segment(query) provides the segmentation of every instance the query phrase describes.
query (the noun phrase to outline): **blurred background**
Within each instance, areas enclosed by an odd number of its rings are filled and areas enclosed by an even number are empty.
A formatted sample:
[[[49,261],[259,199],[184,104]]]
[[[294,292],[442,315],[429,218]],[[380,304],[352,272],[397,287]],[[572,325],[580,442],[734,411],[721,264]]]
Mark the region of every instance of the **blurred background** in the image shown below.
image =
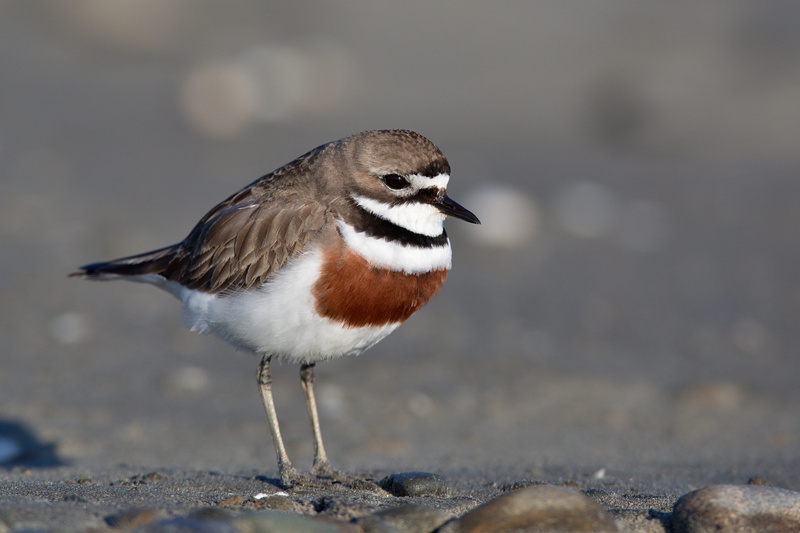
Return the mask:
[[[142,252],[180,241],[208,209],[244,185],[322,143],[370,128],[411,128],[432,139],[449,158],[453,171],[448,194],[481,217],[482,227],[449,221],[455,266],[440,296],[390,337],[361,357],[317,365],[323,429],[333,463],[350,469],[515,469],[532,474],[555,466],[587,473],[604,466],[620,475],[645,466],[708,465],[800,470],[800,360],[800,283],[800,4],[790,1],[673,3],[607,2],[384,2],[143,0],[5,1],[0,6],[0,464],[140,465],[275,471],[273,452],[255,382],[256,359],[180,328],[177,301],[155,289],[126,283],[93,284],[65,277],[82,264]],[[312,448],[296,367],[282,364],[277,370],[277,406],[290,454],[301,467],[309,466]]]

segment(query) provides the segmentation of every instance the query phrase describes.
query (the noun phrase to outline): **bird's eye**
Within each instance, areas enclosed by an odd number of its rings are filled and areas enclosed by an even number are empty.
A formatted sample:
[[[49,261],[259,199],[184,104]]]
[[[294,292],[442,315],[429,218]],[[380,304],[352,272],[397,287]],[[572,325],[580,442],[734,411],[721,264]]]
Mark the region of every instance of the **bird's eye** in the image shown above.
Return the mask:
[[[399,190],[404,188],[408,186],[409,182],[404,177],[397,174],[389,174],[384,176],[383,175],[383,180],[388,187],[395,190]]]

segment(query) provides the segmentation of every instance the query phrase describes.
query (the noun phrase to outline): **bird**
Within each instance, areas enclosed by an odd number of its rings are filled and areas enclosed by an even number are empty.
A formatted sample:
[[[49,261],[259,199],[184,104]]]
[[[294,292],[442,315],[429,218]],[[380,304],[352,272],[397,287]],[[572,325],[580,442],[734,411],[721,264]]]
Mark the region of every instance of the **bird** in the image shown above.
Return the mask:
[[[342,480],[344,475],[331,467],[322,439],[314,387],[315,363],[345,356],[358,355],[388,335],[438,293],[451,269],[451,244],[443,225],[447,216],[480,225],[478,217],[446,195],[451,165],[435,144],[415,131],[395,129],[364,131],[318,147],[254,181],[212,208],[181,242],[146,253],[85,265],[70,275],[92,280],[127,280],[151,284],[172,294],[182,303],[181,320],[191,331],[215,335],[238,349],[260,357],[257,380],[274,445],[281,485],[290,488],[310,479]],[[314,458],[308,474],[293,467],[282,439],[272,393],[272,360],[300,364],[300,378],[313,434]]]

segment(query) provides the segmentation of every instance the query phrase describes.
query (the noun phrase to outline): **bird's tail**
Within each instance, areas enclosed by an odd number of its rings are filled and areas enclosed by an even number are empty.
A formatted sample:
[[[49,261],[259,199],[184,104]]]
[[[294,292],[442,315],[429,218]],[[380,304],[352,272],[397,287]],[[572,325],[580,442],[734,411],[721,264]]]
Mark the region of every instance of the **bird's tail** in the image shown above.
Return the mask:
[[[70,273],[70,277],[76,276],[96,280],[107,280],[138,276],[153,275],[158,275],[162,273],[175,255],[178,245],[172,245],[158,250],[105,262],[94,263],[82,266],[78,272]]]

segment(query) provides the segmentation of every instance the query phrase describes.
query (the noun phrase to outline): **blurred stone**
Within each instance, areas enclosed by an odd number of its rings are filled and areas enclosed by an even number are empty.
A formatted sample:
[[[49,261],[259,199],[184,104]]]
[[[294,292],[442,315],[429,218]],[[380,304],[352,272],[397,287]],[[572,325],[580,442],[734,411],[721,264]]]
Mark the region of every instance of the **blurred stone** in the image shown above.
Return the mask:
[[[14,522],[1,511],[0,510],[0,533],[6,533],[10,532]]]
[[[227,521],[231,518],[231,514],[227,511],[223,509],[212,507],[201,507],[201,508],[194,510],[187,515],[187,518],[195,520],[212,521]]]
[[[261,511],[250,514],[243,515],[232,522],[236,531],[242,533],[341,533],[345,531],[358,531],[356,526],[343,522],[339,523],[278,511]]]
[[[688,406],[702,408],[710,408],[730,411],[736,409],[745,402],[745,395],[740,386],[734,383],[720,382],[722,383],[706,383],[693,386],[683,391],[680,397],[681,403]]]
[[[159,511],[148,507],[135,507],[118,512],[105,518],[105,522],[112,528],[125,529],[129,529],[143,526],[147,524],[151,523],[157,519],[159,515]]]
[[[193,19],[197,11],[189,0],[171,0],[167,2],[159,0],[78,0],[72,2],[54,3],[48,7],[46,17],[57,32],[65,32],[74,40],[84,42],[107,52],[110,46],[124,51],[161,53],[179,41],[192,26]]]
[[[321,414],[327,417],[335,419],[340,419],[344,418],[347,412],[347,407],[346,396],[343,388],[336,384],[326,383],[319,386],[318,398],[319,409]]]
[[[601,479],[605,478],[606,474],[606,468],[602,467],[600,468],[590,475],[590,478],[595,479]]]
[[[192,366],[185,366],[174,372],[169,378],[169,382],[172,388],[182,391],[193,392],[198,392],[204,390],[208,385],[210,381],[208,374],[203,368]]]
[[[486,533],[522,530],[529,532],[617,532],[618,529],[613,518],[601,508],[599,504],[578,492],[564,487],[541,485],[529,487],[504,494],[474,509],[440,529],[440,533]]]
[[[523,192],[504,185],[487,185],[471,193],[463,199],[463,204],[479,215],[481,226],[467,228],[471,237],[478,243],[501,248],[518,248],[530,242],[540,232],[541,222],[540,211],[531,197]]]
[[[201,65],[188,73],[182,85],[179,102],[185,116],[198,132],[209,137],[220,139],[230,139],[242,134],[252,115],[256,98],[256,90],[247,70],[236,62],[216,62]]]
[[[354,522],[367,533],[380,533],[386,531],[391,531],[401,533],[425,533],[434,531],[453,517],[449,514],[440,510],[414,504],[387,509],[358,519]]]
[[[754,485],[715,485],[685,494],[674,504],[672,521],[674,533],[708,533],[722,531],[729,533],[743,533],[748,532],[771,533],[796,532],[800,531],[800,493],[776,488]]]
[[[627,533],[671,533],[670,526],[670,514],[655,512],[651,510],[641,509],[613,509],[608,512],[614,518],[621,530]]]
[[[429,495],[445,497],[449,495],[450,491],[446,478],[438,474],[426,472],[408,472],[406,473],[398,473],[392,474],[384,478],[379,482],[379,486],[396,496],[404,497]]]
[[[186,516],[162,520],[157,522],[151,523],[136,531],[140,533],[239,533],[230,522],[210,518]]]
[[[282,44],[263,43],[249,49],[243,54],[238,63],[250,81],[253,91],[251,118],[267,122],[283,122],[294,116],[307,98],[307,92],[312,83],[313,73],[310,63],[302,52],[294,47]]]
[[[408,401],[408,409],[416,416],[422,418],[430,416],[434,412],[435,406],[434,401],[426,394],[419,392],[411,396]]]

